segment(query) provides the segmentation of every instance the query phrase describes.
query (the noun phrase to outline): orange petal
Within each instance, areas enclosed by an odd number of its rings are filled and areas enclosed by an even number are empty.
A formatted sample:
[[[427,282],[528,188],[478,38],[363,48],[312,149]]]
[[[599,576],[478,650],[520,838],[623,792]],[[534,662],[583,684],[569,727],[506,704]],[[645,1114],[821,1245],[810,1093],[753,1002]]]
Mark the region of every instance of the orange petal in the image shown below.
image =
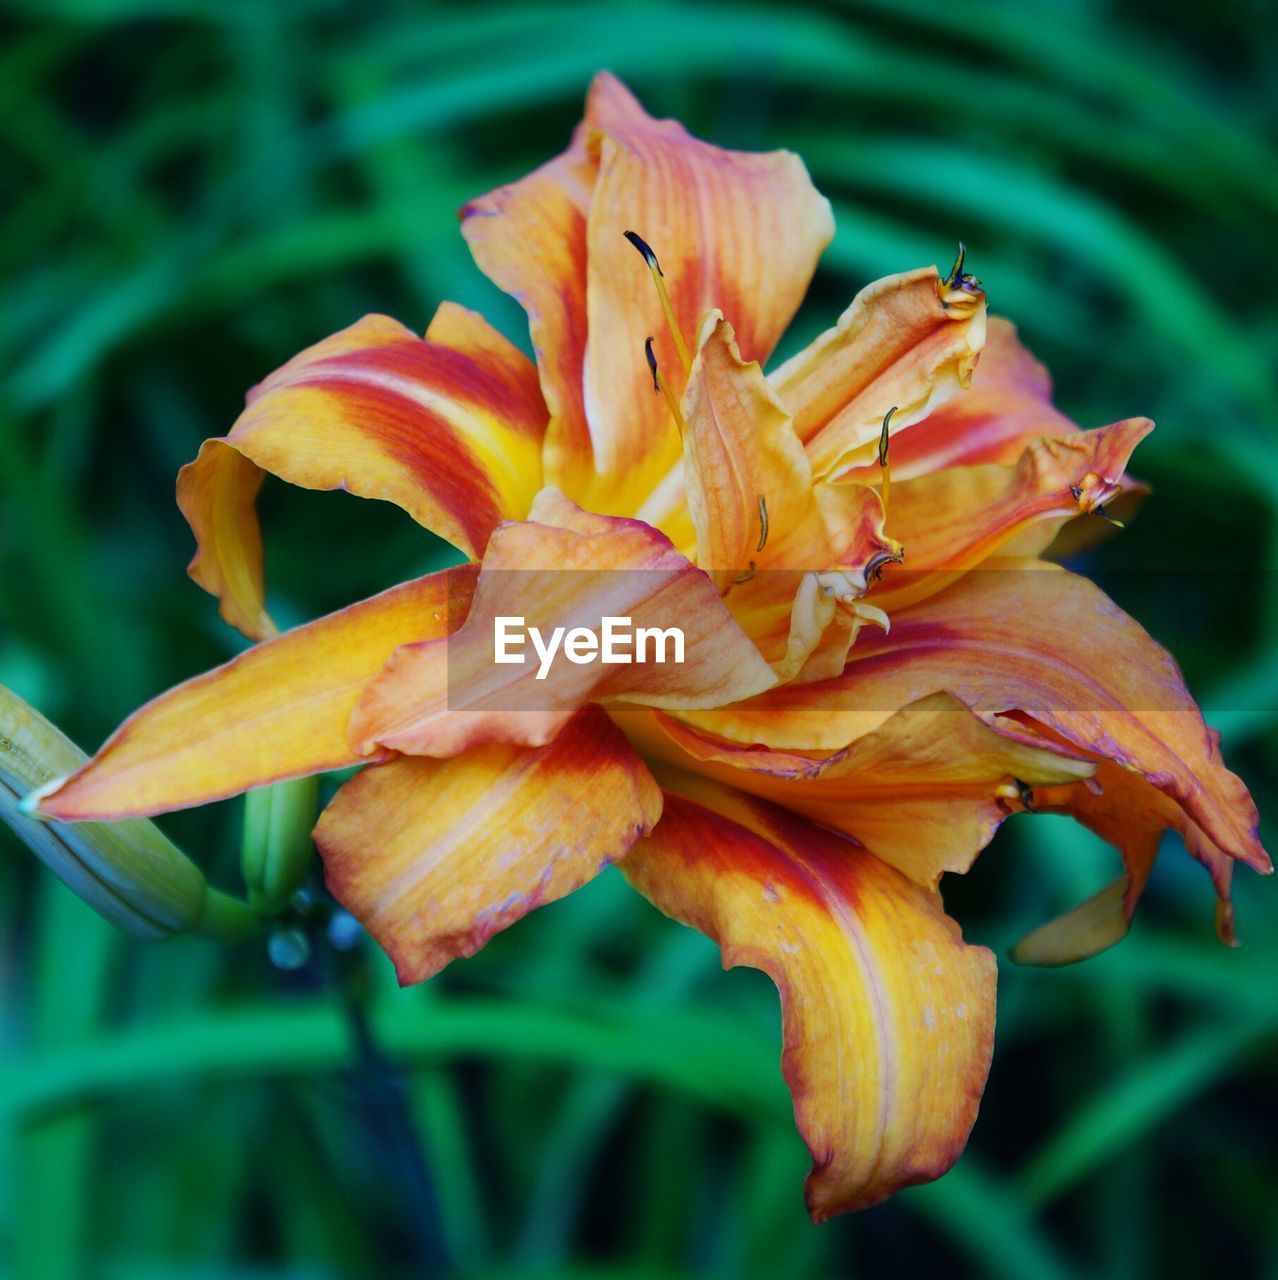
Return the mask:
[[[652,829],[661,812],[661,793],[638,757],[602,712],[590,707],[579,714],[550,745],[533,749],[494,744],[478,747],[447,761],[404,757],[365,770],[342,787],[322,815],[314,837],[325,862],[327,883],[334,896],[364,924],[393,960],[401,983],[422,982],[455,958],[474,954],[495,934],[540,905],[563,897],[622,856],[637,838]]]
[[[869,568],[899,550],[883,533],[883,507],[877,492],[863,485],[813,486],[811,469],[789,419],[756,363],[742,360],[730,325],[714,310],[705,322],[683,405],[686,424],[683,441],[688,500],[697,541],[697,563],[714,577],[733,615],[784,680],[803,670],[819,645],[829,649],[829,661],[840,671],[855,632],[850,616],[839,615],[839,595],[852,599],[865,593]],[[811,574],[836,568],[848,571],[822,579],[827,590]]]
[[[828,203],[815,190],[800,159],[786,151],[761,154],[726,151],[692,138],[677,122],[651,119],[618,80],[601,75],[592,94],[594,137],[600,165],[587,225],[588,343],[585,360],[585,397],[597,469],[614,492],[599,510],[630,511],[666,477],[680,458],[679,437],[662,397],[654,395],[644,350],[645,337],[654,336],[657,362],[677,394],[684,374],[647,266],[622,236],[629,229],[643,237],[657,254],[679,326],[692,343],[707,311],[716,306],[732,321],[744,360],[764,362],[802,301],[817,260],[831,238],[834,228]]]
[[[1090,958],[1115,945],[1128,934],[1135,903],[1133,899],[1141,894],[1157,852],[1157,836],[1148,836],[1141,844],[1139,882],[1131,872],[1125,872],[1077,907],[1033,930],[1010,950],[1009,957],[1018,964],[1043,967],[1058,967]]]
[[[838,555],[830,541],[813,492],[811,469],[788,415],[771,390],[757,362],[743,361],[732,326],[715,310],[703,326],[684,401],[685,429],[683,447],[688,499],[697,538],[697,565],[711,573],[722,588],[748,570],[829,568]]]
[[[465,616],[477,573],[471,565],[417,579],[279,636],[158,697],[131,715],[90,762],[40,801],[39,813],[62,820],[113,819],[156,813],[205,803],[279,780],[350,765],[359,759],[348,746],[347,723],[364,684],[378,673],[396,646],[444,633]]]
[[[873,602],[891,614],[944,588],[953,578],[995,554],[1038,555],[1046,549],[1069,520],[1100,510],[1124,489],[1126,466],[1136,445],[1153,429],[1149,419],[1133,418],[1091,431],[1079,431],[1059,437],[1037,439],[1026,448],[1014,466],[996,463],[948,468],[893,485],[891,493],[891,530],[905,548],[904,565],[887,564],[880,584],[872,593]]]
[[[965,872],[1008,814],[1019,811],[1022,786],[1073,783],[1094,773],[1095,762],[1052,751],[1048,745],[1006,721],[988,725],[949,693],[935,693],[903,707],[878,729],[838,752],[818,758],[719,740],[659,712],[654,719],[670,740],[664,744],[645,737],[644,746],[662,759],[789,808],[852,838],[920,884],[934,888],[943,872]]]
[[[1130,814],[1115,814],[1116,822],[1099,824],[1117,835],[1124,862],[1124,873],[1074,909],[1036,928],[1011,949],[1010,957],[1019,964],[1054,967],[1089,958],[1121,941],[1127,934],[1136,905],[1145,888],[1158,851],[1161,833],[1158,829],[1140,827]],[[1099,823],[1089,819],[1083,788],[1059,788],[1071,794],[1071,803],[1044,805],[1044,809],[1068,812],[1095,830]],[[1105,766],[1111,778],[1115,772],[1113,765]],[[1034,800],[1035,809],[1039,808],[1037,795]]]
[[[441,307],[423,340],[387,317],[370,316],[301,353],[258,386],[227,437],[208,441],[178,478],[178,502],[197,537],[198,550],[189,570],[196,581],[221,599],[222,616],[253,638],[272,633],[262,602],[261,544],[253,503],[264,470],[307,489],[337,489],[393,502],[473,558],[481,554],[493,527],[503,518],[524,516],[540,484],[540,452],[545,413],[532,364],[477,315],[448,303]]]
[[[499,287],[517,299],[527,312],[542,391],[550,416],[544,443],[544,480],[579,500],[587,498],[595,476],[585,410],[583,375],[586,344],[586,225],[598,156],[587,153],[586,134],[600,86],[595,85],[587,102],[587,119],[575,133],[569,149],[524,178],[470,202],[461,210],[462,230],[478,265]]]
[[[711,582],[654,529],[640,522],[586,513],[552,489],[539,494],[528,522],[504,524],[494,533],[482,567],[470,616],[453,638],[402,648],[367,690],[351,722],[355,747],[363,752],[380,745],[413,754],[448,756],[485,740],[542,746],[588,701],[619,698],[670,707],[709,707],[734,701],[774,684],[772,671],[729,614]],[[605,617],[630,619],[630,628],[679,628],[683,634],[683,660],[678,662],[673,638],[662,662],[655,643],[647,660],[607,665],[597,660],[574,664],[562,654],[544,664],[526,641],[508,654],[525,660],[499,665],[495,660],[497,618],[522,619],[521,635],[535,626],[547,642],[558,627],[562,636],[576,627],[600,633]],[[627,654],[637,655],[637,640],[630,640]]]
[[[1257,838],[1257,813],[1243,783],[1227,770],[1172,658],[1092,583],[1044,562],[1008,560],[969,574],[948,590],[894,616],[890,635],[870,634],[859,643],[845,672],[837,679],[809,685],[782,687],[735,707],[687,718],[720,736],[743,742],[761,741],[779,749],[834,750],[877,727],[896,709],[934,690],[947,689],[984,718],[1019,710],[1070,745],[1138,772],[1179,807],[1223,852],[1264,872],[1271,866]]]
[[[892,442],[891,456],[893,480],[908,479],[947,467],[995,463],[1014,464],[1028,444],[1041,436],[1060,436],[1080,429],[1053,405],[1051,377],[1045,367],[1020,343],[1015,326],[1003,317],[989,317],[985,342],[969,387],[950,398]],[[869,481],[877,478],[877,464],[852,473]]]
[[[885,414],[895,409],[890,425],[893,436],[928,415],[934,407],[968,385],[985,337],[985,295],[949,287],[931,267],[881,279],[863,289],[833,327],[771,374],[770,381],[782,402],[793,415],[795,429],[805,446],[817,478],[835,476],[871,460],[876,452]]]
[[[986,948],[965,946],[957,927],[943,912],[938,898],[855,845],[769,805],[746,799],[708,782],[686,778],[671,782],[682,794],[668,792],[663,817],[651,836],[637,843],[621,866],[628,879],[664,912],[708,935],[721,946],[725,968],[743,964],[766,971],[780,989],[785,1047],[781,1067],[794,1101],[796,1125],[814,1157],[805,1192],[814,1221],[880,1202],[902,1187],[940,1177],[960,1154],[973,1124],[990,1062],[995,1012],[995,964]]]
[[[1140,774],[1107,761],[1100,764],[1093,778],[1079,785],[1041,787],[1034,791],[1030,802],[1035,811],[1067,813],[1118,849],[1123,861],[1123,875],[1075,909],[1035,930],[1013,949],[1012,958],[1023,964],[1060,965],[1088,958],[1124,938],[1150,874],[1164,831],[1174,830],[1181,834],[1188,852],[1207,869],[1213,880],[1218,897],[1217,924],[1223,942],[1235,946],[1231,889],[1233,861],[1177,805]],[[1212,733],[1212,753],[1219,766],[1218,740]]]

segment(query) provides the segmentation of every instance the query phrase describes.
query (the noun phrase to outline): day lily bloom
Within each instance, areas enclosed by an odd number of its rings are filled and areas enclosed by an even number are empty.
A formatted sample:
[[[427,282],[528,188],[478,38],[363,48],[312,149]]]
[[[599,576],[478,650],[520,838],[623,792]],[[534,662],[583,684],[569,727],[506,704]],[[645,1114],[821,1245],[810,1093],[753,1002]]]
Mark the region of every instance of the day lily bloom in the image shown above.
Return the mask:
[[[1215,882],[1221,935],[1230,938],[1229,877],[1235,860],[1269,872],[1250,796],[1229,771],[1170,657],[1090,583],[1043,558],[1065,529],[1101,530],[1147,419],[1082,430],[1053,407],[1047,376],[964,269],[921,268],[871,283],[808,348],[764,372],[834,230],[830,210],[795,155],[724,152],[648,115],[614,77],[599,76],[568,150],[531,174],[464,207],[461,227],[480,268],[528,312],[535,364],[477,315],[445,302],[421,337],[390,318],[371,315],[299,354],[255,387],[239,420],[180,473],[177,498],[199,544],[190,572],[256,647],[146,704],[80,769],[32,799],[39,813],[65,821],[122,819],[206,803],[273,782],[364,763],[323,812],[314,833],[332,892],[388,952],[403,983],[419,982],[613,863],[662,911],[714,938],[725,960],[768,972],[783,1001],[783,1072],[814,1164],[805,1191],[814,1220],[866,1206],[946,1171],[967,1142],[991,1060],[995,958],[963,940],[937,892],[943,872],[964,872],[1010,813],[1066,812],[1117,846],[1124,870],[1113,887],[1022,943],[1019,959],[1052,964],[1087,956],[1123,937],[1165,830],[1176,830]],[[281,635],[266,612],[255,496],[267,472],[296,485],[388,500],[457,548],[467,563],[402,585]],[[683,663],[552,664],[548,673],[493,663],[494,621],[510,616],[540,627],[600,627],[609,616],[685,632]]]

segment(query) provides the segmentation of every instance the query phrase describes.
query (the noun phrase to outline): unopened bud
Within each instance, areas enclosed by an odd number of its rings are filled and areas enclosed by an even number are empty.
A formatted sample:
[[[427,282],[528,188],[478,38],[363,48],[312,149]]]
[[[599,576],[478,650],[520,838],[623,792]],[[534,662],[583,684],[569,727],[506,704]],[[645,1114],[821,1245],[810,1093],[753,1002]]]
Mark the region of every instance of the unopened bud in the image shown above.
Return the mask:
[[[62,823],[32,817],[22,798],[79,768],[88,758],[60,731],[13,692],[0,685],[0,818],[62,881],[105,918],[136,937],[159,938],[190,930],[227,938],[247,936],[256,930],[257,920],[242,903],[209,888],[201,871],[150,820],[133,819],[112,823]]]

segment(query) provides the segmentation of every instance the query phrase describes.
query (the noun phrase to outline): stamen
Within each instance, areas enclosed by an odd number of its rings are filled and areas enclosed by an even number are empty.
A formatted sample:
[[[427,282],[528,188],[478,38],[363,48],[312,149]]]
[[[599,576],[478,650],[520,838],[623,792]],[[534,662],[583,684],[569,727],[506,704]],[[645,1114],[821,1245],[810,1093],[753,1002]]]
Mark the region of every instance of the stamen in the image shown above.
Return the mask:
[[[886,517],[890,497],[891,477],[889,460],[890,422],[897,409],[894,405],[884,416],[878,448],[878,461],[881,469],[882,481],[882,503]]]
[[[627,230],[623,234],[642,256],[649,269],[656,288],[666,321],[671,333],[685,376],[691,372],[691,360],[688,349],[674,313],[673,307],[664,282],[664,275],[654,251],[637,233]]]
[[[1025,812],[1033,814],[1037,812],[1034,800],[1034,791],[1032,786],[1019,779],[1012,779],[1020,803]]]
[[[1090,473],[1082,479],[1082,484],[1070,485],[1070,492],[1074,499],[1082,506],[1084,511],[1102,518],[1118,529],[1125,529],[1125,523],[1109,514],[1102,502],[1093,505],[1090,494],[1096,489],[1108,490],[1108,497],[1114,497],[1121,491],[1121,487],[1110,482],[1102,484],[1101,478],[1094,473]],[[1085,493],[1089,495],[1085,499]]]
[[[660,379],[658,365],[653,348],[654,338],[650,336],[645,339],[645,355],[653,380],[654,392],[661,392]],[[1081,491],[1075,488],[1074,492],[1076,497],[1081,497]]]
[[[957,289],[967,293],[974,294],[981,292],[980,281],[974,276],[965,272],[966,244],[960,240],[955,261],[948,275],[941,280],[941,284],[947,291]]]
[[[881,580],[885,566],[890,563],[902,563],[904,558],[904,549],[897,552],[884,550],[877,553],[869,559],[865,567],[865,575],[868,583],[874,583]]]
[[[757,498],[760,524],[760,536],[755,550],[761,552],[766,545],[769,534],[769,526],[766,499],[762,494]]]
[[[645,354],[653,379],[654,390],[663,394],[665,398],[681,437],[685,434],[686,425],[678,402],[661,372],[653,348],[654,339],[650,335],[645,342]]]

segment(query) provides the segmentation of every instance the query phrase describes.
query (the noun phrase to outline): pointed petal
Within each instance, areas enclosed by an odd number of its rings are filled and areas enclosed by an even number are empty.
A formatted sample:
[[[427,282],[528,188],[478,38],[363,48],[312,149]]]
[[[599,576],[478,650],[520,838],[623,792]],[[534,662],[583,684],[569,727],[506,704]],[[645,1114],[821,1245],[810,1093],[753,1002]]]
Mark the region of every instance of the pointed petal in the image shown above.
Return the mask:
[[[1092,775],[1097,765],[1075,753],[1053,752],[1048,744],[1005,721],[989,725],[947,692],[929,695],[897,711],[878,729],[831,755],[815,757],[726,742],[658,712],[654,718],[669,740],[647,748],[661,759],[783,806],[850,837],[921,885],[933,889],[944,872],[966,872],[1008,814],[1019,811],[1022,786],[1072,783]]]
[[[893,437],[929,414],[938,405],[968,385],[985,337],[985,296],[947,287],[933,266],[882,279],[863,289],[833,327],[771,374],[770,381],[781,401],[793,415],[795,430],[803,442],[817,478],[835,476],[872,460],[886,413],[895,408],[891,423]]]
[[[1132,842],[1124,858],[1126,866],[1123,874],[1075,908],[1033,930],[1010,950],[1010,959],[1019,964],[1046,967],[1058,967],[1090,958],[1116,944],[1127,935],[1136,904],[1142,894],[1158,851],[1159,832],[1143,832],[1139,839]]]
[[[178,503],[197,537],[198,550],[189,570],[196,581],[221,599],[222,616],[255,639],[272,633],[262,603],[261,541],[252,504],[264,470],[307,489],[339,489],[392,502],[473,558],[480,555],[494,526],[503,518],[524,516],[540,484],[540,452],[545,413],[532,364],[477,315],[445,303],[423,339],[387,317],[370,316],[301,353],[255,388],[243,413],[225,438],[208,441],[178,478]]]
[[[633,229],[649,243],[659,259],[678,324],[691,344],[708,309],[718,307],[734,325],[742,356],[748,361],[765,361],[803,299],[817,260],[833,234],[829,205],[815,190],[800,159],[787,152],[760,154],[726,151],[692,138],[677,122],[652,120],[619,82],[605,74],[596,83],[598,107],[593,124],[600,165],[587,225],[588,341],[585,362],[586,403],[597,469],[620,494],[649,494],[674,466],[680,455],[679,438],[662,398],[654,395],[644,352],[644,338],[653,335],[658,363],[677,392],[684,374],[649,272],[622,233]],[[637,510],[635,503],[603,506],[604,511]]]
[[[891,529],[906,551],[904,564],[887,564],[881,581],[871,594],[874,602],[890,614],[942,590],[954,577],[994,555],[1036,555],[1044,552],[1067,522],[1103,509],[1125,486],[1125,468],[1136,445],[1153,429],[1149,419],[1133,418],[1091,431],[1034,440],[1015,463],[952,467],[893,485],[891,493]]]
[[[525,308],[536,357],[541,388],[550,416],[544,443],[545,480],[581,501],[588,495],[594,476],[590,437],[585,415],[583,374],[586,345],[586,224],[597,167],[597,155],[588,153],[586,136],[599,88],[594,87],[588,100],[586,119],[565,152],[517,182],[499,188],[466,204],[461,212],[463,234],[480,269]]]
[[[948,590],[894,616],[890,635],[871,634],[859,643],[845,672],[833,681],[779,688],[738,707],[685,718],[720,736],[787,749],[835,750],[881,724],[896,708],[938,689],[949,690],[984,718],[1019,710],[1070,745],[1138,772],[1179,807],[1221,850],[1263,872],[1271,865],[1258,841],[1256,810],[1242,782],[1226,768],[1172,658],[1092,583],[1044,562],[1008,560],[967,575]]]
[[[395,654],[383,674],[368,687],[351,721],[352,740],[358,750],[369,751],[378,745],[413,754],[447,756],[487,740],[539,745],[549,742],[578,709],[591,700],[632,699],[659,706],[718,706],[774,684],[773,672],[729,614],[709,578],[675,550],[664,536],[641,522],[595,515],[581,510],[551,489],[537,498],[529,521],[502,525],[492,537],[467,623],[449,640],[409,646]],[[498,617],[519,620],[521,633],[536,627],[547,641],[555,629],[600,632],[605,618],[629,620],[629,628],[679,628],[683,634],[683,661],[674,649],[662,660],[654,643],[644,662],[565,661],[562,653],[544,669],[530,647],[512,650],[505,666],[494,661]],[[625,653],[637,657],[638,640],[631,638]]]
[[[1021,344],[1014,325],[1000,317],[989,317],[986,339],[968,389],[960,391],[933,409],[928,416],[893,439],[891,457],[894,480],[905,480],[946,467],[1015,462],[1029,443],[1042,436],[1062,436],[1079,428],[1052,404],[1052,383],[1046,368]],[[877,467],[867,467],[859,478],[874,479]]]
[[[283,779],[346,766],[359,760],[348,743],[347,723],[364,684],[378,673],[396,646],[445,632],[465,617],[475,578],[475,569],[469,565],[418,579],[281,635],[154,699],[126,720],[92,760],[39,802],[39,813],[64,820],[125,818],[202,804]]]
[[[880,1202],[902,1187],[938,1178],[960,1154],[974,1121],[992,1052],[996,978],[993,957],[985,948],[966,946],[936,897],[855,845],[777,809],[697,779],[675,782],[681,794],[668,793],[662,820],[650,837],[637,843],[621,866],[628,879],[662,911],[712,937],[722,948],[725,967],[743,964],[766,971],[780,989],[785,1047],[781,1066],[794,1100],[796,1125],[814,1157],[805,1192],[815,1221]]]
[[[393,959],[401,983],[422,982],[457,957],[474,954],[495,934],[540,905],[563,897],[622,856],[637,838],[652,829],[661,812],[661,794],[641,761],[599,708],[587,708],[549,745],[533,749],[496,744],[478,747],[447,761],[405,757],[366,769],[342,787],[322,815],[314,837],[325,863],[327,884],[337,899],[360,920]]]
[[[1108,761],[1100,762],[1094,777],[1081,785],[1037,787],[1030,801],[1035,811],[1067,813],[1117,849],[1122,857],[1124,875],[1077,908],[1037,929],[1013,949],[1012,958],[1020,964],[1061,965],[1088,958],[1125,937],[1150,874],[1164,831],[1175,830],[1182,836],[1187,851],[1207,869],[1217,890],[1217,929],[1226,945],[1236,945],[1232,924],[1231,885],[1233,862],[1188,815],[1140,774]],[[1218,744],[1212,734],[1212,756],[1220,768]]]

